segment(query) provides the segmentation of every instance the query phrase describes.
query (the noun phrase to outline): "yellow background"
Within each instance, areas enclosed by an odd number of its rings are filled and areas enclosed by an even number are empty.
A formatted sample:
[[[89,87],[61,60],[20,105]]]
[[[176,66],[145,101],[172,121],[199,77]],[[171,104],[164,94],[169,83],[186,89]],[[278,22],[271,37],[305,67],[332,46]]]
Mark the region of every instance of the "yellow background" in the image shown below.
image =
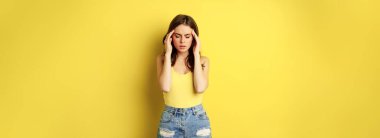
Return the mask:
[[[380,60],[380,36],[380,3],[376,0],[259,0],[203,1],[199,0],[143,1],[116,1],[67,0],[47,1],[38,0],[24,1],[20,0],[8,1],[0,1],[0,138],[146,138],[155,137],[163,105],[163,98],[156,79],[156,68],[155,57],[163,50],[162,39],[172,18],[179,13],[192,15],[198,24],[202,45],[201,54],[210,58],[210,82],[204,98],[204,106],[210,118],[213,136],[218,138],[380,138]]]

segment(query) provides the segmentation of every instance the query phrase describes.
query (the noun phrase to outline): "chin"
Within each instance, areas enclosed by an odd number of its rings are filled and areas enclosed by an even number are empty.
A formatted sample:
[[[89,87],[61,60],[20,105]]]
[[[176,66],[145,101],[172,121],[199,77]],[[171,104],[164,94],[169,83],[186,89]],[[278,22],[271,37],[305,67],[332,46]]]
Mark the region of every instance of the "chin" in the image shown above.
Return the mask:
[[[177,51],[181,52],[185,52],[189,50],[190,49],[183,49],[177,48]]]
[[[187,52],[189,50],[178,50],[178,52]]]

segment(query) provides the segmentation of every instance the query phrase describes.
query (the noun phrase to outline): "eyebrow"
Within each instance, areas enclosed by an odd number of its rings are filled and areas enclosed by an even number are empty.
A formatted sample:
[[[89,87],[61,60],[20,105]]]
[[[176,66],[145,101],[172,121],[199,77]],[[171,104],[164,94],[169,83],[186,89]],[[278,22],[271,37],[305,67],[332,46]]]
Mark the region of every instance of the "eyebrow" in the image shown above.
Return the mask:
[[[176,33],[173,34],[177,35],[181,35],[182,34]],[[184,34],[187,35],[192,35],[190,33],[188,34]]]

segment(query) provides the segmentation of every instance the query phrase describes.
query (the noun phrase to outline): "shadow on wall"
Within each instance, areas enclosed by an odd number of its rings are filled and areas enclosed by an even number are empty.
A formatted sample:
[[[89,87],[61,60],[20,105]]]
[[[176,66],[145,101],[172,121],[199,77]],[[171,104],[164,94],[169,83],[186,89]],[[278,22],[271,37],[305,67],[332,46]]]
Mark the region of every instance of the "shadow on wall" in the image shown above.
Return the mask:
[[[156,27],[157,29],[156,30],[152,30],[152,37],[146,37],[151,39],[147,40],[147,42],[151,42],[145,47],[150,47],[147,49],[150,49],[147,58],[142,59],[144,63],[148,63],[147,66],[148,69],[146,73],[148,77],[146,80],[148,81],[144,83],[146,87],[144,87],[143,91],[146,98],[147,107],[145,112],[147,117],[143,122],[146,129],[142,133],[141,131],[139,136],[147,138],[154,137],[156,137],[157,132],[159,125],[159,123],[164,105],[162,92],[158,84],[158,81],[156,68],[156,57],[162,52],[163,48],[162,40],[164,33],[159,29],[161,28]]]

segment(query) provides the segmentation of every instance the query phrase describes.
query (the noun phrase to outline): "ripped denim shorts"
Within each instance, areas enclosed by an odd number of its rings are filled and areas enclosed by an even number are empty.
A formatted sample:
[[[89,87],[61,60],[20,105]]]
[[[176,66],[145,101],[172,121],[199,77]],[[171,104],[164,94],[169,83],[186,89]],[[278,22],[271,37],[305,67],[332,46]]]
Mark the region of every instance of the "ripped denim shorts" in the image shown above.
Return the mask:
[[[157,137],[160,138],[211,138],[211,132],[210,121],[201,103],[199,105],[187,108],[177,108],[165,105],[164,111],[161,116],[160,124],[157,133]]]

